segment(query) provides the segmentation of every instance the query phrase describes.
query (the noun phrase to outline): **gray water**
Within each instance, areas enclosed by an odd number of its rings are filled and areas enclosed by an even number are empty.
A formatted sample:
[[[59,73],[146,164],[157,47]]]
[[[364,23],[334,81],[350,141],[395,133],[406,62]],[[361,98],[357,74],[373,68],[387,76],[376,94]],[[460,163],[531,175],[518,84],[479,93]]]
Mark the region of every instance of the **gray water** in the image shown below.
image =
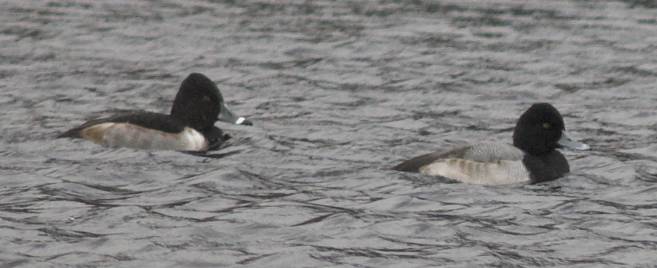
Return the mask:
[[[0,3],[0,267],[403,267],[544,266],[579,267],[656,266],[657,257],[657,6],[651,1],[459,1],[150,1],[11,1]],[[564,152],[571,163],[571,174],[556,181],[534,185],[484,186],[449,183],[425,176],[387,170],[405,158],[474,141],[510,142],[516,118],[534,102],[551,102],[563,113],[570,135],[591,145],[591,152]],[[203,72],[218,84],[233,111],[256,122],[254,128],[216,123],[234,137],[220,153],[230,154],[219,159],[162,151],[151,152],[120,148],[105,148],[82,140],[53,139],[58,134],[89,119],[127,108],[167,113],[180,83],[190,72]]]

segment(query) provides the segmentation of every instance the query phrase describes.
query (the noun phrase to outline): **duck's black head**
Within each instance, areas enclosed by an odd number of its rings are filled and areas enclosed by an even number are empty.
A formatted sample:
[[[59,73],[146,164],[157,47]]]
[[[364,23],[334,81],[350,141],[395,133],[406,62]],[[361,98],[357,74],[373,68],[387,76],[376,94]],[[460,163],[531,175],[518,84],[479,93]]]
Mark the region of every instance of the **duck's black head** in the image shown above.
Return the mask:
[[[211,128],[217,120],[223,106],[223,98],[214,82],[204,75],[199,73],[192,73],[183,81],[177,94],[174,101],[171,112],[171,116],[180,120],[185,124],[199,130],[203,130]]]
[[[558,142],[562,138],[565,128],[563,118],[557,109],[548,103],[537,103],[532,105],[529,109],[522,114],[517,122],[513,136],[513,145],[531,155],[540,155],[549,153],[557,148],[561,147]]]
[[[183,81],[174,102],[171,112],[171,116],[180,119],[186,124],[193,127],[198,130],[204,130],[212,127],[217,120],[229,123],[241,125],[253,125],[250,121],[243,117],[238,116],[228,109],[224,102],[223,96],[214,82],[204,75],[199,73],[192,73]]]

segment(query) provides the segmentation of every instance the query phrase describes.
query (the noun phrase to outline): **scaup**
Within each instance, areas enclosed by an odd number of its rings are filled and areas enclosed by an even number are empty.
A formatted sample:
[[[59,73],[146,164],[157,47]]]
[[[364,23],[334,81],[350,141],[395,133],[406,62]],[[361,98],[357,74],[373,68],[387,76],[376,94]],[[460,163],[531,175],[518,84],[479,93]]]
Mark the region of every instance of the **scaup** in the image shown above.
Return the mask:
[[[229,137],[213,124],[218,120],[235,124],[251,125],[251,122],[242,117],[238,117],[227,108],[220,92],[215,83],[203,74],[197,73],[192,73],[183,81],[175,98],[169,115],[164,114],[140,111],[92,120],[59,135],[58,138],[79,138],[86,139],[98,144],[114,147],[125,147],[154,150],[205,151],[217,148]]]
[[[556,148],[567,148],[579,150],[588,150],[589,146],[571,139],[566,134],[563,118],[556,108],[547,103],[535,103],[519,117],[513,135],[513,145],[494,143],[480,143],[463,147],[446,152],[438,152],[422,155],[403,162],[392,168],[397,171],[416,172],[428,175],[440,176],[465,183],[495,185],[525,182],[534,183],[553,180],[558,178],[569,172],[569,165],[565,157]]]

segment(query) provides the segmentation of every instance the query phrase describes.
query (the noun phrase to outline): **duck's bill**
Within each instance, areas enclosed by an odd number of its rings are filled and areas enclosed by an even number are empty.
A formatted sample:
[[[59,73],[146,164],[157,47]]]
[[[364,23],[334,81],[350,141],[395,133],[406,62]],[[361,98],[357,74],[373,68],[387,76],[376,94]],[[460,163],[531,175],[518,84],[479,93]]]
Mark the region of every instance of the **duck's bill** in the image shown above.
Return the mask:
[[[571,149],[576,150],[587,150],[591,148],[586,144],[575,140],[571,138],[564,132],[563,131],[561,139],[556,143],[563,148]]]
[[[225,104],[221,104],[221,111],[218,117],[218,120],[221,121],[234,124],[241,125],[252,125],[252,122],[243,117],[236,116],[236,115],[225,106]]]

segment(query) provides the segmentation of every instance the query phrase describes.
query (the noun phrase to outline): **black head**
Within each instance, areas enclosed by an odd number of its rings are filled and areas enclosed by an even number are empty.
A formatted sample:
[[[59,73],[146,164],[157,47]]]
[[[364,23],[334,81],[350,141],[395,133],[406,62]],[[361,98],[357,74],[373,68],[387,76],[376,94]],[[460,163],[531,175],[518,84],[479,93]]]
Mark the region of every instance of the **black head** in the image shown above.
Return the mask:
[[[521,115],[517,123],[513,136],[513,145],[531,155],[541,155],[549,153],[560,146],[558,142],[562,136],[565,128],[562,116],[555,107],[547,103],[535,103],[528,110]]]
[[[223,106],[223,98],[214,82],[204,75],[199,73],[192,73],[183,81],[177,94],[174,101],[171,112],[171,116],[180,120],[184,123],[198,130],[204,130],[212,127],[217,120],[219,114]]]

